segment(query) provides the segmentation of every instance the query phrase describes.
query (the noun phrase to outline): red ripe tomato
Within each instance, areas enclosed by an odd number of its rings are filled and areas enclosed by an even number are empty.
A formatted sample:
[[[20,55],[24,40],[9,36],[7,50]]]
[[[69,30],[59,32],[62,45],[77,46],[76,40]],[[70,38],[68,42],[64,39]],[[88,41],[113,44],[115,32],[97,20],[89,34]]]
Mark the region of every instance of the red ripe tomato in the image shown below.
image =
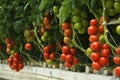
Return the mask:
[[[15,71],[18,72],[21,70],[19,68],[15,68]]]
[[[48,46],[44,47],[44,52],[50,53],[51,49],[52,51],[53,45],[46,45]]]
[[[24,65],[23,63],[19,63],[18,65],[18,69],[23,69]]]
[[[116,77],[120,78],[120,66],[118,66],[114,69],[115,75]]]
[[[2,45],[0,45],[0,51],[2,49]]]
[[[88,27],[87,31],[89,35],[96,35],[98,31],[97,27],[95,26],[92,26]]]
[[[117,56],[113,58],[114,63],[118,65],[120,65],[120,57],[117,57]]]
[[[13,63],[14,70],[15,69],[19,66],[15,63]]]
[[[26,51],[27,50],[31,50],[32,46],[30,43],[26,43],[25,46]]]
[[[110,50],[108,49],[102,49],[101,54],[103,57],[108,57],[106,58],[110,57]]]
[[[43,19],[43,23],[46,25],[50,24],[50,21],[48,17],[44,17]]]
[[[76,48],[72,48],[71,47],[70,52],[74,57],[77,52]]]
[[[46,29],[51,29],[52,25],[51,27],[51,24],[48,24],[46,25],[45,26]]]
[[[99,40],[99,36],[97,35],[90,35],[89,37],[89,41],[92,42],[98,41]]]
[[[92,26],[96,26],[98,23],[99,22],[95,19],[91,19],[93,20],[90,20],[90,25]]]
[[[97,62],[99,60],[100,56],[101,55],[97,52],[93,52],[90,54],[90,59],[91,57],[92,61]]]
[[[64,36],[69,37],[72,35],[72,29],[68,29],[64,30]]]
[[[10,67],[13,71],[14,70],[14,66],[12,65],[10,65]]]
[[[15,41],[13,37],[11,40],[12,47],[13,46],[15,46]]]
[[[18,62],[18,58],[14,58],[13,61],[13,63],[17,64]]]
[[[109,59],[105,57],[100,57],[99,62],[101,66],[105,66],[109,65]]]
[[[96,70],[100,70],[101,68],[101,64],[100,66],[99,62],[92,62],[92,68]]]
[[[69,62],[73,62],[74,60],[74,59],[73,55],[69,54],[67,54],[65,58],[65,61]]]
[[[8,61],[11,65],[13,62],[13,57],[11,55],[8,59]]]
[[[76,57],[74,57],[73,65],[77,65],[79,61],[80,60]]]
[[[109,49],[110,51],[111,47],[106,43],[105,42],[102,46],[102,49]]]
[[[98,41],[91,43],[90,46],[93,51],[100,51],[101,47],[101,43]]]
[[[10,38],[6,38],[6,41],[5,39],[6,44],[11,42],[11,39]]]
[[[64,62],[65,68],[66,66],[69,70],[73,65],[73,63],[68,62]]]
[[[11,43],[7,43],[7,48],[11,49],[13,47]]]
[[[98,28],[98,32],[102,34],[104,33],[104,26],[102,25],[101,24]]]
[[[19,58],[19,53],[17,52],[15,52],[14,55],[15,58]]]
[[[116,54],[120,55],[120,47],[119,47],[117,48],[116,49]]]
[[[63,46],[62,49],[62,53],[68,54],[69,52],[70,54],[70,47],[66,45],[67,46]]]
[[[56,53],[54,52],[52,52],[49,57],[49,59],[54,60],[56,56]]]
[[[44,49],[45,54],[46,53],[50,53],[50,49],[47,45]]]
[[[70,28],[70,24],[68,22],[64,22],[62,25],[62,30],[65,30]]]
[[[19,57],[18,57],[20,61],[23,61],[23,56],[19,55]]]
[[[49,55],[51,55],[49,53],[45,52],[43,55],[45,59],[49,59]]]
[[[62,53],[60,57],[64,62],[65,60],[66,54]]]

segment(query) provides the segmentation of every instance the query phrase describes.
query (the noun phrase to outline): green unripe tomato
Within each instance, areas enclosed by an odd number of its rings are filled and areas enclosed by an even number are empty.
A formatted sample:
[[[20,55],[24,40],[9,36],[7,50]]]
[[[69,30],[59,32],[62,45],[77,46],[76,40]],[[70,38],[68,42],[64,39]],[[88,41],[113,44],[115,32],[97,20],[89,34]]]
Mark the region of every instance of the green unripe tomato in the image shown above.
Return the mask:
[[[120,2],[115,2],[114,5],[115,11],[118,13],[120,13]]]
[[[47,41],[47,37],[42,35],[41,38],[41,39],[43,42]]]
[[[82,28],[83,26],[82,22],[77,22],[79,23],[75,23],[73,27],[74,29],[78,30]]]
[[[51,32],[48,31],[44,32],[43,36],[49,37],[48,36],[51,34],[49,33]]]
[[[120,34],[120,26],[119,24],[116,28],[116,32],[119,36]]]
[[[118,21],[120,24],[120,18],[119,16]]]
[[[87,48],[86,53],[88,56],[94,51],[90,48]]]
[[[105,5],[106,7],[106,8],[110,9],[114,7],[114,1],[112,0],[107,0]]]
[[[83,19],[87,19],[88,17],[88,15],[86,11],[81,11],[80,14]]]
[[[72,17],[72,22],[76,23],[80,21],[80,17],[77,15],[76,15]]]
[[[55,5],[57,6],[53,6],[53,11],[55,14],[59,12],[59,6]]]
[[[80,13],[80,9],[78,8],[74,8],[72,14],[74,15],[78,15]]]
[[[108,9],[108,15],[111,16],[115,16],[116,14],[115,9]]]
[[[103,44],[105,43],[104,35],[100,35],[99,40],[100,43]]]
[[[83,27],[77,31],[79,32],[77,33],[84,34],[86,32],[86,28],[84,27]]]

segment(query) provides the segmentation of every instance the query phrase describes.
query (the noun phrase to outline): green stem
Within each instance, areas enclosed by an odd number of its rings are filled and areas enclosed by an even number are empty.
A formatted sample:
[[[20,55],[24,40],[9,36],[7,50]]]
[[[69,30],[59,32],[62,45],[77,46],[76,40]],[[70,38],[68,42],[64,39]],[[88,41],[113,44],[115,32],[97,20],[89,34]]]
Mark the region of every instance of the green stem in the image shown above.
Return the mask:
[[[97,20],[98,22],[99,20],[99,19],[96,13],[95,12],[90,6],[89,1],[91,0],[88,0],[87,5],[89,10],[90,10]]]
[[[2,58],[6,58],[5,57],[2,53],[1,51],[0,54],[2,57]]]
[[[73,36],[72,41],[75,46],[83,52],[85,53],[87,51],[85,49],[81,47],[77,44],[75,38],[76,32],[73,28]]]
[[[43,47],[42,42],[39,38],[37,34],[37,28],[34,24],[34,33],[38,42],[41,46],[43,49],[44,47],[44,45]]]
[[[30,55],[24,52],[22,52],[26,57],[27,55],[27,58],[31,61],[36,63],[36,61],[31,58]]]
[[[116,48],[114,45],[109,42],[108,37],[108,31],[107,27],[106,16],[105,17],[106,11],[105,13],[106,9],[105,4],[105,0],[102,0],[103,10],[103,15],[104,23],[103,21],[104,29],[104,38],[107,44],[111,46],[111,48],[115,50]],[[113,55],[115,55],[114,52]]]
[[[43,47],[42,49],[36,41],[33,41],[34,44],[37,45],[41,52],[43,53]]]

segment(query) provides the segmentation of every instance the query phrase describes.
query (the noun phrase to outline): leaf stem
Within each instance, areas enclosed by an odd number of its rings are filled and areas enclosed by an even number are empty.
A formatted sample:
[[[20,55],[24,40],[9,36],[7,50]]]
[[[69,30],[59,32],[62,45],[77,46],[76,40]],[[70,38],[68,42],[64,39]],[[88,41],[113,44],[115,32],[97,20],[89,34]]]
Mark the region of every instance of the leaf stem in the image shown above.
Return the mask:
[[[26,57],[27,55],[27,58],[31,61],[36,63],[36,61],[31,58],[30,55],[24,52],[22,52]]]
[[[111,48],[115,50],[117,48],[109,42],[108,37],[108,32],[106,19],[105,12],[106,14],[105,10],[106,12],[105,1],[106,0],[102,0],[103,10],[103,15],[102,13],[103,17],[104,23],[103,21],[104,29],[104,38],[107,44],[111,46]],[[113,55],[115,55],[114,52]]]
[[[99,20],[99,19],[96,13],[95,12],[90,6],[89,1],[91,0],[88,0],[87,5],[89,10],[90,10],[97,20],[98,22]]]
[[[72,41],[76,47],[80,49],[81,51],[85,53],[87,51],[85,49],[81,47],[77,44],[75,38],[76,32],[73,28],[73,36]]]
[[[34,29],[34,33],[38,42],[43,49],[44,47],[42,44],[42,42],[39,38],[37,34],[37,26],[36,28],[34,21],[33,23]]]

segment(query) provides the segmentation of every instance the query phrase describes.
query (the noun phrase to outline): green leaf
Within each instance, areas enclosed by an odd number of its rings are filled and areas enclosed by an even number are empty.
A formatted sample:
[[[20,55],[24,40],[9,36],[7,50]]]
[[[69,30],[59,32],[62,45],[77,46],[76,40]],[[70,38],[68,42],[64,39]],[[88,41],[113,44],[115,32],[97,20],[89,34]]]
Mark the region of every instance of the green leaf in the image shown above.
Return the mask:
[[[72,0],[66,0],[61,4],[64,5],[60,8],[59,13],[60,26],[66,19],[67,19],[71,12],[72,6]]]
[[[72,2],[72,0],[64,0],[62,3],[63,6],[65,6]]]
[[[80,7],[81,3],[83,6],[83,4],[87,4],[87,1],[89,0],[76,0],[78,6],[78,3]]]
[[[40,5],[39,8],[40,12],[44,10],[46,6],[50,3],[51,0],[42,0]]]
[[[90,4],[93,9],[97,7],[95,6],[99,4],[97,3],[100,1],[96,0],[91,0]]]

